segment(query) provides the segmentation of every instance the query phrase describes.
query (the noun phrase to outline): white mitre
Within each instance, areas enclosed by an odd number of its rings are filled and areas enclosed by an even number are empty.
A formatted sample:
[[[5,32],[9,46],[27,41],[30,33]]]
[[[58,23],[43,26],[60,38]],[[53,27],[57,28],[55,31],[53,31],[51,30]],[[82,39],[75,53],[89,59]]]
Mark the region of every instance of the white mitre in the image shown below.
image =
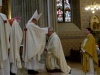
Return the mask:
[[[0,0],[0,6],[2,6],[2,0]]]
[[[38,14],[37,10],[36,10],[31,18],[28,22],[28,23],[32,21],[33,18],[37,20],[38,21],[40,17],[42,14],[43,13],[39,14]]]

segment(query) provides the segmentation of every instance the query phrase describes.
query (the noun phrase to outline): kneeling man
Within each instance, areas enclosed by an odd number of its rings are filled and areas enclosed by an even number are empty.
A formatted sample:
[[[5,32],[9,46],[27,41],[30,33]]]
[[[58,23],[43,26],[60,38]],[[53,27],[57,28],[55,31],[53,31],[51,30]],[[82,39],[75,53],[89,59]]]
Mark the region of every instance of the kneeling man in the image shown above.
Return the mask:
[[[48,34],[49,38],[48,43],[46,49],[47,49],[46,60],[46,67],[47,71],[52,72],[56,72],[60,71],[61,72],[68,73],[69,74],[71,70],[72,69],[68,66],[66,61],[65,58],[63,50],[60,39],[56,33],[54,32],[52,28],[49,28],[48,30]]]

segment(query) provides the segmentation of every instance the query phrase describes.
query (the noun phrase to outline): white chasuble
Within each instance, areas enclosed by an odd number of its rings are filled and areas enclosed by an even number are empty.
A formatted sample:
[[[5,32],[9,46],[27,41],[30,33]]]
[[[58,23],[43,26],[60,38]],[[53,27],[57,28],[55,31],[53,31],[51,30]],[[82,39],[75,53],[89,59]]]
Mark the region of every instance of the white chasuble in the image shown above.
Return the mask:
[[[27,28],[26,35],[26,47],[24,47],[25,49],[23,51],[23,58],[26,64],[25,65],[26,68],[28,69],[32,69],[37,70],[38,68],[38,64],[40,63],[38,63],[40,60],[41,55],[43,52],[45,47],[46,37],[47,32],[47,28],[41,28],[35,24],[33,23],[28,23],[26,27]],[[31,65],[33,64],[33,68],[32,66],[30,68],[30,64]]]
[[[18,72],[14,70],[17,70],[17,68],[22,68],[20,57],[20,56],[19,52],[22,39],[23,35],[21,28],[19,24],[15,19],[14,22],[13,21],[11,30],[10,39],[10,54],[9,55],[10,63],[12,63],[11,67],[11,71],[14,73]]]
[[[5,15],[1,13],[0,14],[0,75],[10,75],[10,68],[8,56],[8,50],[10,47],[9,38],[10,34],[10,30],[11,28],[9,23],[8,22],[6,15]]]
[[[48,61],[46,61],[46,66],[48,66],[48,69],[52,70],[52,68],[55,68],[55,67],[61,69],[62,72],[69,73],[71,69],[67,64],[65,57],[63,52],[62,46],[60,40],[58,36],[56,33],[54,33],[51,35],[47,46],[47,50],[50,55],[50,56],[47,57],[46,60],[48,60]],[[52,59],[52,56],[54,57],[54,59]],[[55,59],[56,59],[56,62],[55,62]],[[53,64],[54,64],[54,67],[53,67]],[[52,61],[54,61],[54,63]],[[51,63],[52,65],[50,65]],[[51,56],[51,55],[53,55]],[[49,59],[51,59],[49,60]],[[55,64],[55,63],[57,63]],[[59,66],[59,67],[58,66]]]

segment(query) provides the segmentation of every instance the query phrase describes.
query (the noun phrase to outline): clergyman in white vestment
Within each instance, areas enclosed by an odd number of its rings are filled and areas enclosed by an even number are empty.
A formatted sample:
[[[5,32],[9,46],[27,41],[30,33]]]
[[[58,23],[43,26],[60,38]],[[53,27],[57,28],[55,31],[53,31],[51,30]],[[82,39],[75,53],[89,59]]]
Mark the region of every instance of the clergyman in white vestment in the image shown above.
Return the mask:
[[[38,73],[39,67],[39,61],[42,53],[43,53],[45,45],[46,39],[46,34],[48,33],[48,29],[46,28],[40,28],[37,24],[38,19],[40,18],[41,14],[38,15],[37,10],[36,10],[32,17],[28,22],[26,26],[27,31],[26,32],[26,46],[24,43],[25,48],[24,46],[23,54],[23,58],[25,63],[25,68],[27,68],[28,72],[28,74],[34,74]]]
[[[52,28],[49,28],[48,30],[48,34],[49,38],[48,43],[46,49],[47,49],[46,60],[46,68],[48,72],[58,72],[56,71],[60,72],[59,71],[69,74],[71,70],[72,69],[68,66],[66,61],[65,58],[63,51],[63,50],[60,39],[59,39],[58,35],[54,32]]]
[[[10,41],[10,52],[9,57],[11,65],[11,75],[16,75],[17,74],[17,70],[18,68],[22,68],[20,57],[19,50],[20,52],[20,47],[23,35],[22,30],[19,24],[20,19],[17,17],[15,17],[13,22],[11,26],[13,26],[11,28]]]
[[[5,15],[1,13],[0,12],[0,71],[0,75],[10,75],[10,66],[8,56],[8,51],[10,47],[9,39],[10,33],[10,25],[7,19],[6,15]],[[2,0],[0,0],[0,11],[1,12],[2,4]]]

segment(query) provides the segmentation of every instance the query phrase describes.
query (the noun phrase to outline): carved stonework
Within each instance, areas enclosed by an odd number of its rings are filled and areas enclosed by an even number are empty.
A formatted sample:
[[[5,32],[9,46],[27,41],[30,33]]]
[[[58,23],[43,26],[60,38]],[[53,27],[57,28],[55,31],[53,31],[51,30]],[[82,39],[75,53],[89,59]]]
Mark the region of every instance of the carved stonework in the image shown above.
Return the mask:
[[[70,55],[70,51],[71,49],[78,50],[79,50],[80,46],[80,45],[82,42],[84,38],[84,34],[80,31],[81,32],[77,31],[75,32],[71,31],[67,32],[62,31],[64,32],[59,32],[59,36],[61,40],[64,52],[66,56],[69,56]]]

